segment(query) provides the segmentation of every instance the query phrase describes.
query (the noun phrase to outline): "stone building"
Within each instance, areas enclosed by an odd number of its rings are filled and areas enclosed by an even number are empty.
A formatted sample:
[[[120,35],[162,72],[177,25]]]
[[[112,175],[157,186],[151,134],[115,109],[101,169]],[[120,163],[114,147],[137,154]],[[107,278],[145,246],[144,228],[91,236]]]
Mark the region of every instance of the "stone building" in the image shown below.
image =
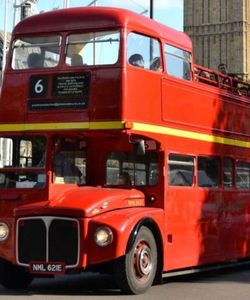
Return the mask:
[[[4,36],[4,31],[0,30],[0,79],[1,77],[2,68],[3,56],[3,52]],[[11,36],[11,34],[9,33],[7,33],[7,48],[9,43]]]
[[[184,0],[184,31],[192,38],[194,50],[195,63],[202,65],[209,68],[216,69],[219,63],[227,63],[229,73],[242,75],[246,79],[250,79],[250,0]]]
[[[0,78],[1,76],[2,67],[3,55],[3,35],[1,30],[0,33]]]

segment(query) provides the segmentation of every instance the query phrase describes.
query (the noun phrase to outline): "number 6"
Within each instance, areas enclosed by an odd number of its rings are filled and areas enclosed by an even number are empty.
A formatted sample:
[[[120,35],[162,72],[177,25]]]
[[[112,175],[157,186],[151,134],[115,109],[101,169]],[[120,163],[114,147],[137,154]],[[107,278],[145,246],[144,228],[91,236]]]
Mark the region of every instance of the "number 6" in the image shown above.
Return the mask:
[[[40,81],[39,79],[35,85],[35,92],[38,94],[42,93],[44,89],[43,85],[41,84],[42,80],[41,78]]]

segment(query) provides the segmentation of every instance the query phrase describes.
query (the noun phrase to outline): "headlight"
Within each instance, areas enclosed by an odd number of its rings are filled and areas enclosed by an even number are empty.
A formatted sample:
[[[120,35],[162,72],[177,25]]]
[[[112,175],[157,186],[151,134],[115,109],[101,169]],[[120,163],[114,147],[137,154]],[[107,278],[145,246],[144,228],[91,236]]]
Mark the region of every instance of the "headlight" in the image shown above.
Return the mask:
[[[8,226],[4,223],[0,223],[0,241],[2,241],[6,240],[9,234],[9,230]]]
[[[112,242],[113,238],[113,234],[110,228],[106,227],[98,227],[95,232],[94,236],[94,240],[97,246],[104,247],[108,245]]]

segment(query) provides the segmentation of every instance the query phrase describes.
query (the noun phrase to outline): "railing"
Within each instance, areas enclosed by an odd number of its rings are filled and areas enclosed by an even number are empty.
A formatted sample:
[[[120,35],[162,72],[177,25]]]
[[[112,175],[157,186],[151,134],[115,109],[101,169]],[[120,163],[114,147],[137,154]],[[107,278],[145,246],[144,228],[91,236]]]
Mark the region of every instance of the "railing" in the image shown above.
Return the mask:
[[[214,71],[198,65],[194,65],[194,70],[193,75],[194,81],[200,82],[226,90],[234,94],[247,97],[248,98],[250,98],[250,83],[244,81],[237,78]]]

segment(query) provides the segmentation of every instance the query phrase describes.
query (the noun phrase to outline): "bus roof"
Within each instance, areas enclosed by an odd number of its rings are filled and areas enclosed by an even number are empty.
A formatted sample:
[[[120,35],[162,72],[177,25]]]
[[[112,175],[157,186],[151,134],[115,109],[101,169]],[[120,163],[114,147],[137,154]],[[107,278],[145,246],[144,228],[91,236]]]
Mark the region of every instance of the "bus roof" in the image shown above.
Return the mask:
[[[101,28],[127,27],[133,30],[153,36],[162,38],[168,41],[175,45],[190,51],[192,50],[192,44],[190,38],[184,33],[173,29],[148,18],[128,10],[108,7],[80,7],[76,8],[72,8],[55,10],[30,17],[17,24],[13,32],[14,35],[33,34],[74,30],[79,30]]]

